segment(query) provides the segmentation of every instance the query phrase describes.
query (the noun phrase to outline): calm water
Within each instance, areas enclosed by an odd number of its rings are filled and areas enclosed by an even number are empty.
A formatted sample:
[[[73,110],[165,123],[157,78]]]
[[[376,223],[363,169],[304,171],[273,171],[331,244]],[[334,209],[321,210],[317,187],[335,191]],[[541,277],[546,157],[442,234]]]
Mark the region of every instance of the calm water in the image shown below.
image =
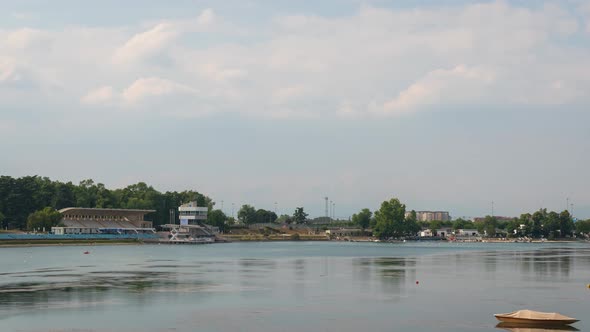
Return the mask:
[[[578,244],[403,244],[291,242],[287,243],[239,243],[196,246],[167,246],[163,245],[71,247],[0,248],[0,331],[124,331],[472,331],[498,331],[493,314],[525,308],[543,311],[557,311],[583,320],[575,325],[581,331],[590,331],[590,291],[586,286],[590,281],[590,246]]]

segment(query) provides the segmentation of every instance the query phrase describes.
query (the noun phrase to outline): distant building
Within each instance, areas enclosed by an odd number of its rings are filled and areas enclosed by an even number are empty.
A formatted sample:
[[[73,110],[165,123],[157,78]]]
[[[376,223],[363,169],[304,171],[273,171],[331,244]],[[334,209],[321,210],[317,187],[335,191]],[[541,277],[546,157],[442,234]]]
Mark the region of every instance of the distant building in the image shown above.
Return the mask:
[[[201,207],[197,206],[197,202],[190,202],[180,206],[178,209],[180,225],[197,225],[206,221],[208,211],[208,207]]]
[[[416,211],[417,222],[418,221],[423,221],[421,222],[430,221],[450,221],[451,219],[448,211]],[[408,217],[411,213],[410,211],[405,213],[405,216]]]
[[[436,236],[438,237],[445,238],[450,235],[452,234],[452,229],[447,227],[445,227],[434,231],[430,229],[423,229],[419,234],[420,237],[432,237]]]
[[[372,234],[370,230],[364,230],[356,228],[332,228],[334,229],[329,229],[325,231],[326,235],[331,236],[337,237],[354,236],[363,236],[368,234]]]
[[[477,229],[459,229],[455,231],[455,235],[458,237],[477,237],[481,236],[478,231]]]
[[[153,233],[152,222],[144,220],[146,214],[155,212],[155,210],[123,209],[82,208],[71,207],[58,210],[62,216],[61,224],[64,226],[52,227],[53,234],[118,234],[141,233]]]

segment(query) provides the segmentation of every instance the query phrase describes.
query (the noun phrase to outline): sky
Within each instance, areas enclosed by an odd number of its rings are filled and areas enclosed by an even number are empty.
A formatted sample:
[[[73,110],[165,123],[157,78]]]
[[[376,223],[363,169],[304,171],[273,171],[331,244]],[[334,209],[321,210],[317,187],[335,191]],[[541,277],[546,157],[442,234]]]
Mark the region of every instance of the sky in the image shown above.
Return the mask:
[[[114,189],[143,181],[162,191],[196,190],[211,197],[228,214],[246,204],[290,214],[300,205],[313,217],[324,215],[324,196],[334,202],[336,217],[346,218],[363,208],[378,209],[381,202],[397,196],[411,210],[448,210],[454,218],[490,215],[493,201],[495,215],[516,216],[542,208],[563,211],[569,201],[577,218],[590,217],[590,1],[571,1],[353,0],[299,1],[274,0],[206,1],[195,0],[159,1],[0,0],[0,174],[13,176],[38,175],[75,183],[90,178]]]

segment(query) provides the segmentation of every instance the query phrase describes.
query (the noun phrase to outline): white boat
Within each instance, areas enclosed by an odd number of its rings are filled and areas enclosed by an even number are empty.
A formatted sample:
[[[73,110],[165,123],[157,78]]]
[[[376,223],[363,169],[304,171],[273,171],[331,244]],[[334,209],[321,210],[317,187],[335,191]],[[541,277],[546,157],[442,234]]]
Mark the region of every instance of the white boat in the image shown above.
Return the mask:
[[[528,310],[521,310],[513,312],[493,315],[500,321],[513,324],[517,324],[529,326],[554,326],[571,324],[580,321],[574,318],[562,315],[558,313],[551,313]]]

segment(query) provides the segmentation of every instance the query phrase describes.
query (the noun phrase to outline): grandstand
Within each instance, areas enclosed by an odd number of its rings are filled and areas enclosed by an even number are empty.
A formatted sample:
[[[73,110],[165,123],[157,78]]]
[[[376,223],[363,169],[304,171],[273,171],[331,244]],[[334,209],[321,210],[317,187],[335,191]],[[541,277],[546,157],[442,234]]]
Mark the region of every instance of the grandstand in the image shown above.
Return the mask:
[[[155,212],[155,210],[123,209],[80,208],[72,207],[59,210],[62,215],[62,225],[56,227],[52,227],[52,233],[57,235],[72,234],[134,234],[155,233],[152,222],[144,220],[146,214]]]

